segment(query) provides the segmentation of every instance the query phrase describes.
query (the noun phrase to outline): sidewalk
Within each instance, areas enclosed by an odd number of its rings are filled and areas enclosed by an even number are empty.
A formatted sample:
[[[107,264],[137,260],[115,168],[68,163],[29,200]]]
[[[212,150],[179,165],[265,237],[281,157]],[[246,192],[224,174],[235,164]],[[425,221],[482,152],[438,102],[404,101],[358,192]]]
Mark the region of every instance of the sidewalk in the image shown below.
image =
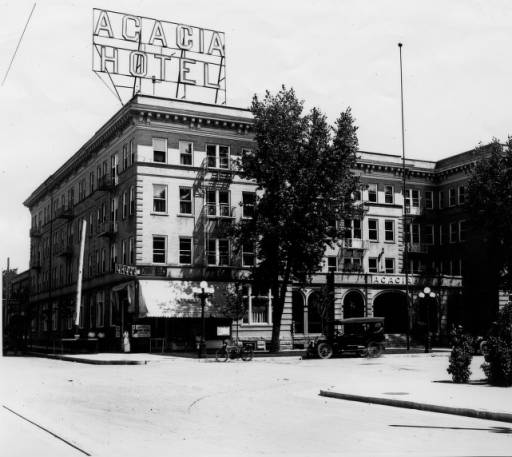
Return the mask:
[[[334,380],[332,385],[320,387],[320,396],[399,407],[408,408],[494,420],[512,422],[512,388],[489,386],[480,365],[484,362],[483,356],[474,356],[471,366],[472,375],[468,384],[456,384],[451,381],[451,377],[447,372],[449,352],[427,354],[405,354],[384,356],[378,359],[368,359],[360,364],[359,369],[349,369],[343,378]]]

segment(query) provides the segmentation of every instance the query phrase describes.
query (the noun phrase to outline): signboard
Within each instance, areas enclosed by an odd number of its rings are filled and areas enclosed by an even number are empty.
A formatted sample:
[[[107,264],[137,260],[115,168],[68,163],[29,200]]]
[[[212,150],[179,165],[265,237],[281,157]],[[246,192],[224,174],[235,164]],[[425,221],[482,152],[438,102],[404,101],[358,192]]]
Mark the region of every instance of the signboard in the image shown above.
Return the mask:
[[[133,266],[130,266],[116,263],[115,266],[115,272],[118,274],[130,276],[136,276],[137,274],[137,268]]]
[[[148,95],[157,95],[180,99],[191,99],[222,104],[226,103],[225,55],[225,38],[223,32],[177,23],[101,9],[93,9],[93,71],[104,76],[103,81],[113,86],[118,97],[123,93],[128,99],[137,93]]]
[[[142,325],[138,324],[136,325],[132,325],[132,338],[147,338],[151,337],[151,325],[145,325],[147,324]]]
[[[230,336],[230,327],[228,326],[217,326],[217,336]]]

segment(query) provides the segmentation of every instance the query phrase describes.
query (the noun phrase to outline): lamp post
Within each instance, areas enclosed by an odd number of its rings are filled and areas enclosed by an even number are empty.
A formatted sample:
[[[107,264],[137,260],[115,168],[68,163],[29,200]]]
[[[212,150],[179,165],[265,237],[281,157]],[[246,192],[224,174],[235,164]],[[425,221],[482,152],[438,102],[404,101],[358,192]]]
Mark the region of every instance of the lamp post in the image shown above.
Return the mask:
[[[418,297],[422,299],[426,299],[426,329],[425,348],[424,352],[429,353],[431,349],[430,326],[430,311],[429,302],[428,298],[436,299],[436,294],[431,291],[430,287],[426,286],[421,293],[419,291]]]
[[[198,351],[198,358],[202,358],[204,354],[205,344],[205,308],[206,298],[213,294],[213,287],[209,287],[207,281],[204,280],[200,282],[200,288],[193,288],[196,297],[201,300],[201,334],[199,346]]]

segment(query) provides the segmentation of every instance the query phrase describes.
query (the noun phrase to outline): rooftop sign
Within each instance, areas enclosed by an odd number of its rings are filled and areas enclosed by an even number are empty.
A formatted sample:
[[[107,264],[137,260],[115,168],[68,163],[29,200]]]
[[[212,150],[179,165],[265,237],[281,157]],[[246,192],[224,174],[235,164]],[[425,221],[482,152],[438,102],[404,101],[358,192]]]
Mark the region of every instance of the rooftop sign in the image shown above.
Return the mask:
[[[93,71],[104,76],[103,82],[108,81],[113,87],[117,95],[121,99],[120,93],[130,98],[136,93],[147,95],[156,95],[180,99],[190,99],[222,104],[226,103],[225,56],[225,40],[224,33],[214,30],[100,9],[93,9]]]

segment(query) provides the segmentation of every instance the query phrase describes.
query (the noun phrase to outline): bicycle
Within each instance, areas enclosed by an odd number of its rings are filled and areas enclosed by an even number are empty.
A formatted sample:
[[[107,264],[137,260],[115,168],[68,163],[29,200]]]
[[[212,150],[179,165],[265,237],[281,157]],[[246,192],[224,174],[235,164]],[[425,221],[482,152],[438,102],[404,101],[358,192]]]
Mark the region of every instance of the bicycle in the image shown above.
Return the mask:
[[[240,357],[243,361],[251,361],[253,357],[253,351],[252,347],[246,344],[240,342],[236,342],[233,344],[228,344],[227,342],[223,342],[223,347],[217,350],[215,354],[215,358],[217,362],[225,362],[229,359],[233,360]]]

